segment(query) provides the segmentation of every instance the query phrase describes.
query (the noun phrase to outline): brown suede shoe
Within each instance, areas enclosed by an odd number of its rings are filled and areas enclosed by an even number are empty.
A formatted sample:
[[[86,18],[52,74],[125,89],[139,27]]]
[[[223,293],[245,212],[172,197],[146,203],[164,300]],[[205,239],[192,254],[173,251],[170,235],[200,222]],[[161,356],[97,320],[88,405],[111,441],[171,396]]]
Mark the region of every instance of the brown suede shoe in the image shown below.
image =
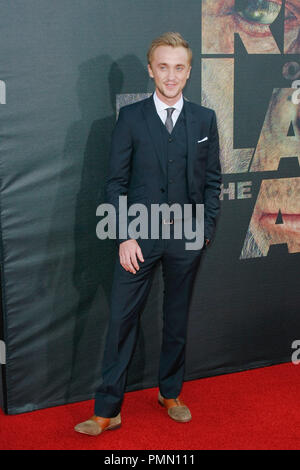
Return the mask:
[[[112,430],[117,429],[121,427],[121,417],[120,412],[116,417],[112,418],[107,418],[94,416],[90,418],[90,419],[75,426],[74,430],[77,432],[93,436],[98,436],[103,432],[107,430]]]
[[[168,414],[172,419],[178,422],[189,422],[192,418],[189,408],[184,404],[182,400],[179,395],[176,399],[166,399],[162,396],[160,392],[159,392],[158,396],[158,400],[159,404],[167,408]]]

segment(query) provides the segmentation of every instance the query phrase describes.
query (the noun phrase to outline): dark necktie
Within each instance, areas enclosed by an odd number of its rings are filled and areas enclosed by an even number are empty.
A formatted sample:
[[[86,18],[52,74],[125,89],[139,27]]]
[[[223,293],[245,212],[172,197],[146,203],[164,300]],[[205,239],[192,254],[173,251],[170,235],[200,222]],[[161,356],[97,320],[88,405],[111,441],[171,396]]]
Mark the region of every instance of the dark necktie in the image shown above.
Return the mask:
[[[168,107],[170,108],[166,108],[167,112],[167,117],[165,123],[165,125],[169,133],[171,133],[173,129],[173,125],[172,114],[175,109],[176,108]]]

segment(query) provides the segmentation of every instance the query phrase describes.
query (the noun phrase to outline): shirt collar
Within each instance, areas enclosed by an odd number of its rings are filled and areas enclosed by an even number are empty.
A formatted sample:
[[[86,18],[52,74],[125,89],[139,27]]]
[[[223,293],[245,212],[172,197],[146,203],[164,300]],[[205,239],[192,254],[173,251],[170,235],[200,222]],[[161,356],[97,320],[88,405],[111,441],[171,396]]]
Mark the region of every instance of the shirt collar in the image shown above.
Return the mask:
[[[171,106],[170,106],[165,103],[160,99],[159,99],[155,89],[153,96],[154,101],[156,105],[158,111],[160,111],[164,110],[169,107],[172,107],[178,110],[178,112],[180,112],[183,106],[183,96],[182,94],[177,102]]]

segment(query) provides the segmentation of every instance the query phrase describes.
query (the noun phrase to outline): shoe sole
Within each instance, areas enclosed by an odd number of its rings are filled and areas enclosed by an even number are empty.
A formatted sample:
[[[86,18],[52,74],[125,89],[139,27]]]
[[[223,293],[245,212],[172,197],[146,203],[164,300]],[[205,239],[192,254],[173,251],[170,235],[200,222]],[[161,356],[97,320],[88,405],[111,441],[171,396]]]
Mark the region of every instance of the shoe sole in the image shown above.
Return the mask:
[[[108,431],[116,430],[117,429],[121,428],[121,424],[120,424],[110,427],[105,428],[102,432],[97,435],[92,434],[85,432],[74,429],[75,431],[76,432],[81,434],[88,435],[92,437],[96,437],[100,436],[103,432]]]
[[[185,423],[190,422],[192,418],[190,418],[183,420],[178,420],[172,417],[168,414],[169,417],[173,420],[180,423]],[[158,402],[164,409],[165,407],[165,405],[158,400]]]

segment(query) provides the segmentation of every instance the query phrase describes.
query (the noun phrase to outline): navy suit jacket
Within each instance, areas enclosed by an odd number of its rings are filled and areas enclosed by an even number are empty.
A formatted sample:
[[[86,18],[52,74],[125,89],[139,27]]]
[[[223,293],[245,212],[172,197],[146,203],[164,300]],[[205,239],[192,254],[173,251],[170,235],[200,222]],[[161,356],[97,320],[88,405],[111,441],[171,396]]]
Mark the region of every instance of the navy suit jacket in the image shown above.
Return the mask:
[[[105,185],[106,201],[114,205],[118,217],[119,195],[127,195],[129,204],[139,202],[146,204],[157,203],[161,200],[161,192],[166,190],[166,168],[163,160],[164,152],[162,145],[160,124],[152,94],[149,98],[122,107],[112,135],[109,170]],[[220,209],[220,201],[221,169],[219,157],[219,138],[215,110],[190,102],[184,97],[188,149],[187,164],[188,193],[191,203],[204,204],[204,238],[211,240],[215,231],[216,219]],[[117,221],[117,245],[127,238],[119,238],[118,233],[119,225]],[[208,138],[199,143],[204,137]]]

